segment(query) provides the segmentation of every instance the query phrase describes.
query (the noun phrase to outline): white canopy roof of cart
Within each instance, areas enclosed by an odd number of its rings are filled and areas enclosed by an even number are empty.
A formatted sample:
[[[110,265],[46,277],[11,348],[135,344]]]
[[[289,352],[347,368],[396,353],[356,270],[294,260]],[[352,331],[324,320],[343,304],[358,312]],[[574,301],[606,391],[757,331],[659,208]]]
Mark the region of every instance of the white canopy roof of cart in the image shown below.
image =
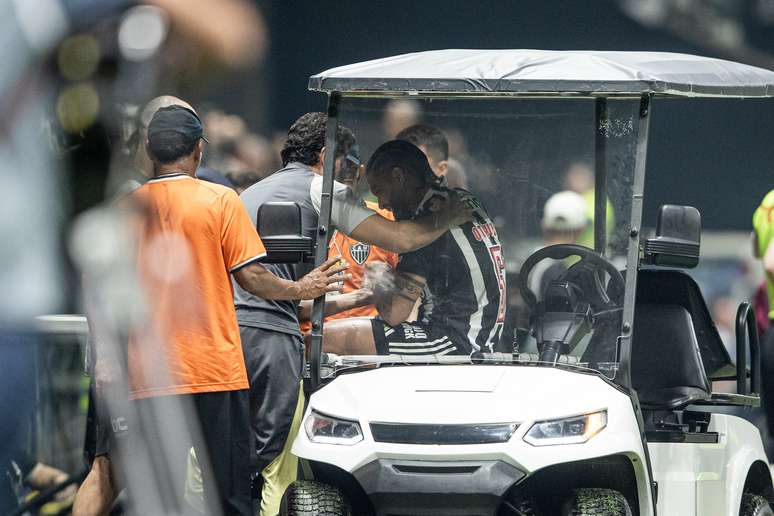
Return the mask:
[[[653,52],[563,51],[525,50],[480,50],[450,49],[413,53],[379,59],[334,68],[310,77],[308,89],[325,92],[394,92],[493,94],[546,94],[557,95],[577,93],[620,94],[635,94],[652,93],[657,95],[689,97],[774,97],[774,72],[764,69],[729,61],[684,54]]]

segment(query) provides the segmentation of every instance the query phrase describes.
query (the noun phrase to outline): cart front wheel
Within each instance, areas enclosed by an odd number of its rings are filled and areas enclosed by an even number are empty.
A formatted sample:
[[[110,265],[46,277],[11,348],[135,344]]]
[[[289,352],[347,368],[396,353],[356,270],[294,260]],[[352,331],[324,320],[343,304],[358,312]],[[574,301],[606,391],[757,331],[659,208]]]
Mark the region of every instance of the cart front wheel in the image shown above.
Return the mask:
[[[632,512],[626,499],[620,492],[611,489],[589,488],[572,490],[570,497],[563,503],[562,516],[631,516]]]
[[[301,480],[291,484],[286,491],[281,502],[280,516],[351,516],[351,511],[349,505],[341,492],[333,486],[314,481]]]
[[[740,516],[774,516],[774,512],[766,499],[761,496],[748,493],[745,493],[742,497],[741,505],[739,513]]]

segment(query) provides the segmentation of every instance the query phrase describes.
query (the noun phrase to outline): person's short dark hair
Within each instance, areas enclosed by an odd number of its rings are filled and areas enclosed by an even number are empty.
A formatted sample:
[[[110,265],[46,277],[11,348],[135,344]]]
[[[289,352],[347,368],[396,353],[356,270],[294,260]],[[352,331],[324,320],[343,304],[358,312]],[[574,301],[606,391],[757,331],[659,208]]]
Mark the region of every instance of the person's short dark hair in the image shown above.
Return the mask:
[[[199,140],[203,138],[201,121],[197,115],[189,109],[181,106],[174,105],[159,109],[154,115],[148,127],[148,151],[151,158],[162,164],[172,163],[194,152]]]
[[[319,153],[325,145],[325,129],[327,122],[327,114],[320,112],[311,112],[303,115],[292,124],[288,132],[287,139],[281,152],[282,164],[284,166],[291,162],[299,162],[308,165],[315,165],[319,160]]]
[[[148,149],[151,157],[159,163],[164,164],[172,163],[183,157],[190,155],[194,150],[198,141],[189,142],[183,135],[172,133],[167,133],[163,140],[155,143],[149,141]]]
[[[449,150],[449,145],[446,135],[439,129],[433,126],[422,124],[416,124],[400,131],[396,137],[397,140],[403,140],[413,144],[418,147],[423,146],[426,148],[427,152],[434,160],[439,161],[448,160]]]
[[[298,162],[308,165],[315,165],[319,160],[319,154],[325,145],[325,134],[327,122],[327,114],[320,112],[311,112],[303,115],[292,124],[288,132],[288,136],[281,152],[282,165],[286,166],[291,162]],[[344,155],[357,143],[351,130],[339,125],[337,133],[337,148],[336,157]]]
[[[371,175],[386,172],[398,167],[417,178],[430,183],[437,183],[438,179],[433,172],[425,155],[417,146],[404,140],[395,139],[382,144],[371,156],[366,167],[366,174]]]

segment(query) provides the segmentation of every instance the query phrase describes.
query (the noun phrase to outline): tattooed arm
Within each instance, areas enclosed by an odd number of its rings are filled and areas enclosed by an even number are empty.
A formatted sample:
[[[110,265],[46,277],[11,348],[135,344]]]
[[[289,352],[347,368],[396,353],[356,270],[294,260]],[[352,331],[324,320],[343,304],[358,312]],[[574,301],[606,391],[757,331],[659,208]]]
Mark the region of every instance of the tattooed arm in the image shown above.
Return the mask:
[[[390,325],[397,325],[407,320],[417,300],[421,295],[426,282],[425,278],[414,274],[389,271],[391,281],[382,281],[372,286],[375,305],[382,319]]]
[[[326,297],[324,317],[335,315],[341,312],[373,304],[372,293],[369,289],[362,288],[345,294]],[[298,312],[299,321],[303,322],[311,320],[313,301],[309,300],[304,300],[299,303]]]

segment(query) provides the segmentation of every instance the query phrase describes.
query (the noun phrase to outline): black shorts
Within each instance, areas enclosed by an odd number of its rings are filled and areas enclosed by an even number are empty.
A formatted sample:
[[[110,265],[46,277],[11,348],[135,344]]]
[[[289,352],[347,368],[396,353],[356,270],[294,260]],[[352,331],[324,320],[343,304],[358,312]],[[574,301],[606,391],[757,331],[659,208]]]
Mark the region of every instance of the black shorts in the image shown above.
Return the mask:
[[[448,336],[448,332],[445,328],[418,322],[409,323],[405,322],[395,326],[391,326],[381,319],[377,318],[372,320],[372,330],[376,347],[377,353],[381,355],[404,355],[417,356],[459,354],[458,348]]]
[[[87,464],[91,464],[95,457],[109,454],[116,438],[123,438],[127,435],[128,429],[127,417],[128,401],[125,388],[116,388],[114,392],[108,393],[110,401],[97,397],[92,379],[89,389],[88,409],[84,450],[84,454]]]

